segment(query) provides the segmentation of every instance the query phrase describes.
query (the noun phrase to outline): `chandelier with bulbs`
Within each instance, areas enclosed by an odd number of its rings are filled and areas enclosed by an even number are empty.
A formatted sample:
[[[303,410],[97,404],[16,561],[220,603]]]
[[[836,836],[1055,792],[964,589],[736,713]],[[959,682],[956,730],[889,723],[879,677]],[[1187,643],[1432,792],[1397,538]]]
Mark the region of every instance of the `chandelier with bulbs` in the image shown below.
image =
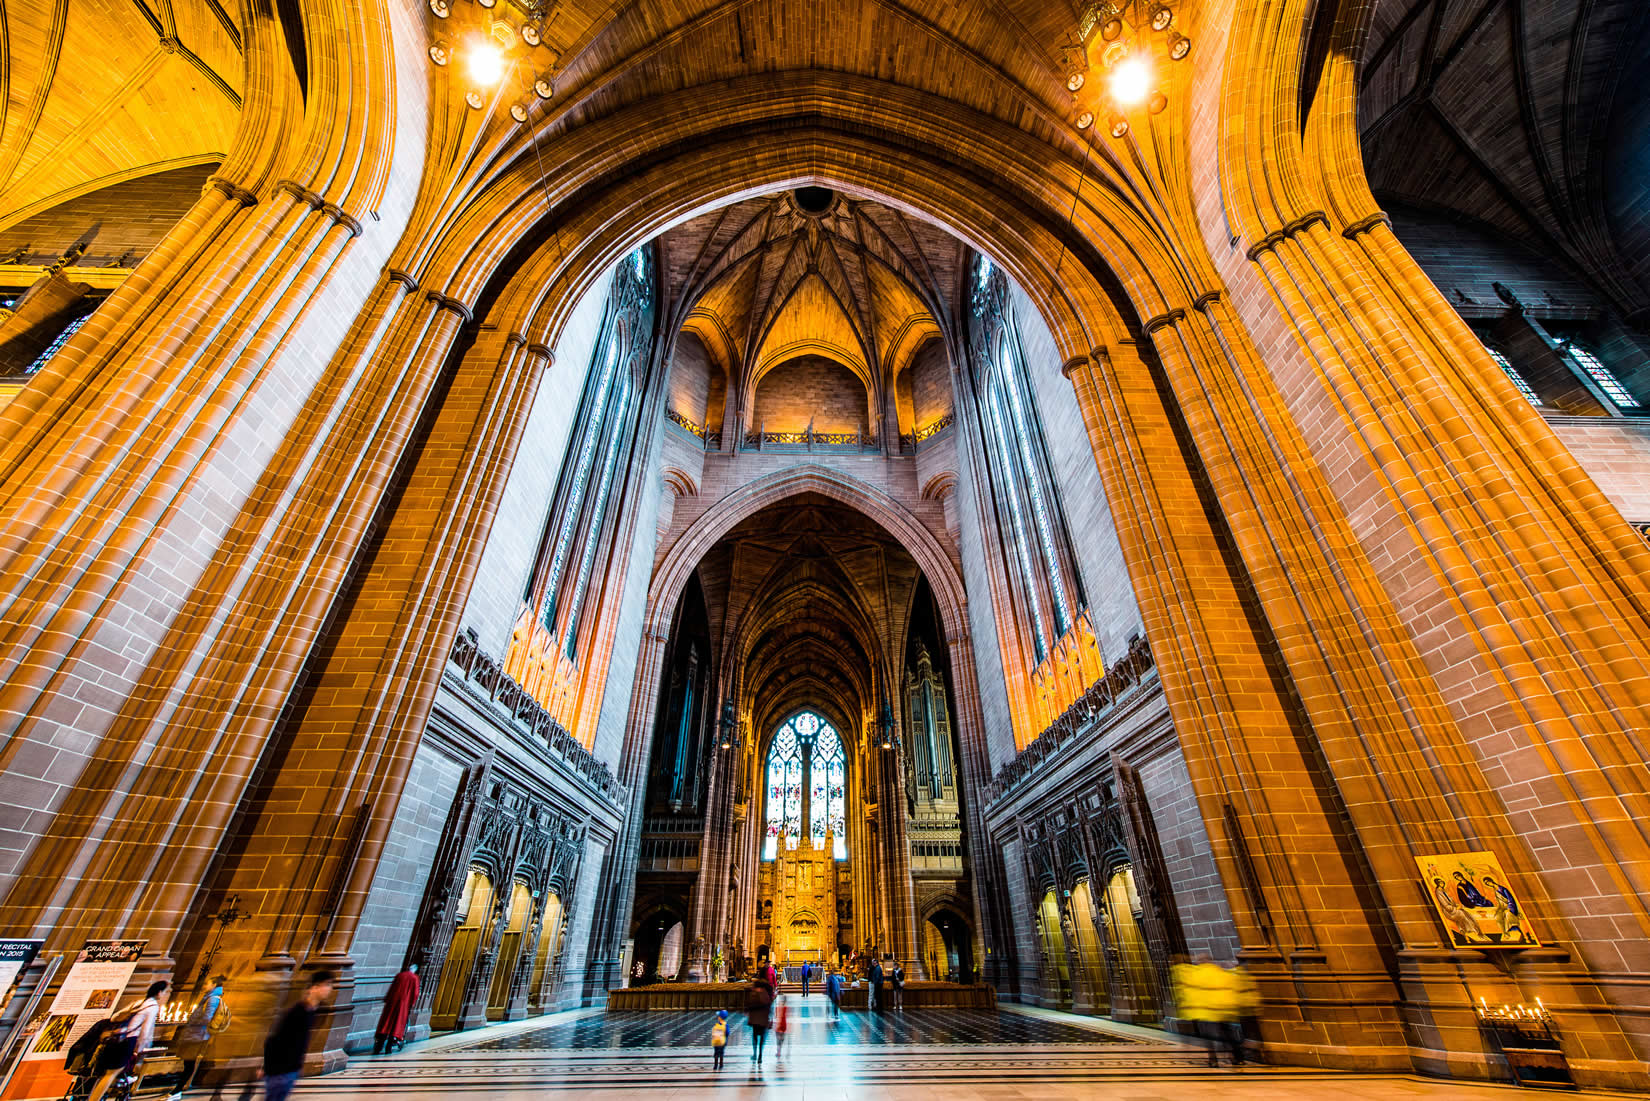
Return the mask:
[[[520,79],[523,91],[508,107],[511,118],[518,123],[526,122],[531,102],[552,98],[554,65],[560,53],[545,42],[545,30],[556,14],[555,4],[519,3],[515,0],[426,0],[432,17],[429,57],[436,66],[446,67],[455,63],[468,87],[464,99],[471,109],[481,110],[489,101],[492,91],[508,79]]]
[[[1077,25],[1077,41],[1065,48],[1068,70],[1066,85],[1074,98],[1077,130],[1087,131],[1094,126],[1098,112],[1105,112],[1107,132],[1114,138],[1126,137],[1130,125],[1125,111],[1143,105],[1152,115],[1162,112],[1169,102],[1159,80],[1159,61],[1183,61],[1191,52],[1192,40],[1174,26],[1174,10],[1164,0],[1102,0],[1084,8]],[[1098,95],[1091,85],[1099,85]]]

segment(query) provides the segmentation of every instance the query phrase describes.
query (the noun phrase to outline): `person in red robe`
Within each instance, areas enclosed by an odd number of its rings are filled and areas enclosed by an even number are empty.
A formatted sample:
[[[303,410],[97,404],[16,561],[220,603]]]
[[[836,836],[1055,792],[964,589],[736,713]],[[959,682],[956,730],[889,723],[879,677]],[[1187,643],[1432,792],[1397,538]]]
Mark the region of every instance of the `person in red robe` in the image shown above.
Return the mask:
[[[408,1019],[418,999],[420,986],[415,965],[407,965],[393,980],[386,995],[383,1009],[376,1027],[374,1055],[392,1053],[404,1046],[404,1037]]]

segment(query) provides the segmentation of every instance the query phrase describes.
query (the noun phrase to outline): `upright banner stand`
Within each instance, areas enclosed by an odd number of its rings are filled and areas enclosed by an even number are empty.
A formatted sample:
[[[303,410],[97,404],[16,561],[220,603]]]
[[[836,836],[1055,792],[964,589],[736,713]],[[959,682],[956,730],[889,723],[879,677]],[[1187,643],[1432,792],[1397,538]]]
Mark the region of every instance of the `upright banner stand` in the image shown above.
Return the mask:
[[[31,1098],[61,1098],[72,1083],[63,1066],[67,1050],[91,1025],[112,1015],[120,1007],[122,996],[146,944],[147,940],[120,940],[112,941],[88,941],[81,950],[43,1018],[31,1023],[25,1038],[26,1050],[15,1074],[4,1093],[5,1100]]]

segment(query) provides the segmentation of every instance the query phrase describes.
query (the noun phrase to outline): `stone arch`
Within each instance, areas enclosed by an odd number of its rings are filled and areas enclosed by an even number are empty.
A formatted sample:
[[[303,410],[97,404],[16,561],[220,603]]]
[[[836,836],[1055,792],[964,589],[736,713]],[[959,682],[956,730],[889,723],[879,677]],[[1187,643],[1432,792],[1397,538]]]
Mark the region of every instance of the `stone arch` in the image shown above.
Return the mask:
[[[658,564],[648,596],[647,629],[651,632],[668,632],[675,602],[693,569],[709,549],[738,523],[769,506],[804,493],[815,493],[858,510],[881,525],[915,558],[934,591],[948,632],[967,633],[966,604],[961,576],[933,534],[914,514],[886,493],[862,481],[818,464],[806,464],[760,478],[711,506],[678,537]]]
[[[664,483],[674,496],[679,498],[697,496],[698,492],[697,484],[692,476],[679,468],[672,466],[666,466],[662,471],[661,476]]]

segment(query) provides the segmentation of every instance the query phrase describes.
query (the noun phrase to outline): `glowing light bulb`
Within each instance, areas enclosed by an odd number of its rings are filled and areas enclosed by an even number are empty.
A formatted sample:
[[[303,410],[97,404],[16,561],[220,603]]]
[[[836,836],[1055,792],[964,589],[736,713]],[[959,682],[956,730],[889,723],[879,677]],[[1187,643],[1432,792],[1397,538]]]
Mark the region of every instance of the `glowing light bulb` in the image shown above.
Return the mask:
[[[1142,58],[1131,57],[1122,61],[1114,68],[1110,82],[1111,95],[1120,105],[1132,106],[1143,102],[1151,88],[1151,70]]]
[[[502,53],[497,47],[487,43],[475,43],[470,48],[467,55],[467,68],[472,81],[483,87],[490,87],[497,84],[503,76],[504,60]]]

